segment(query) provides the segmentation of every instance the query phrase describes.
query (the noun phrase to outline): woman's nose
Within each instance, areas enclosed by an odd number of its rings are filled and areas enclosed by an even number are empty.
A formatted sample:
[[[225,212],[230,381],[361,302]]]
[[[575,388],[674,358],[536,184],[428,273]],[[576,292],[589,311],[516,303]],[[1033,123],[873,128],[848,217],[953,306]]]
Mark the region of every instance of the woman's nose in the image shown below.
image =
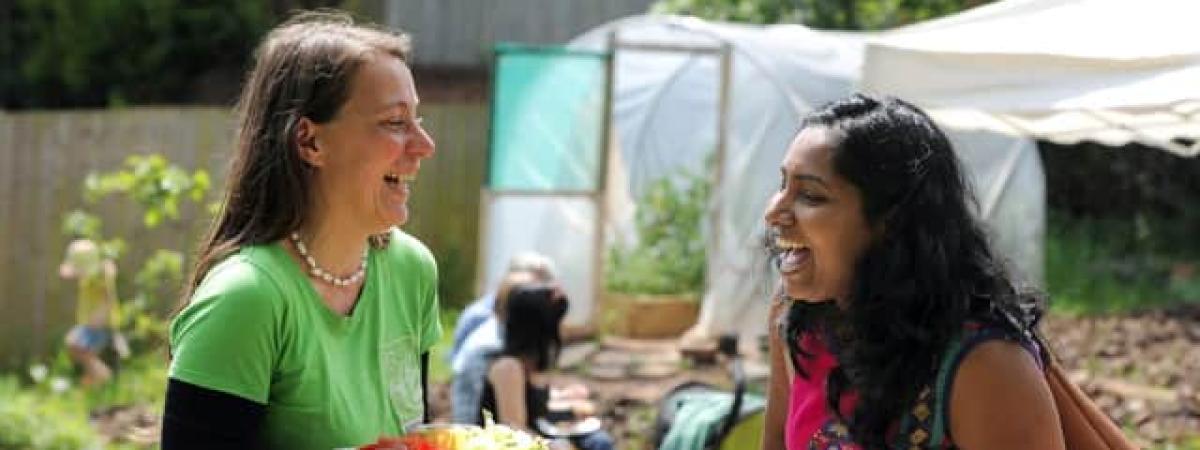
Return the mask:
[[[771,198],[764,216],[764,221],[769,225],[776,227],[790,225],[794,222],[794,218],[784,205],[781,194],[776,194]]]
[[[434,139],[424,127],[418,129],[418,132],[415,139],[409,144],[408,151],[415,156],[423,159],[428,158],[434,155],[436,145]]]

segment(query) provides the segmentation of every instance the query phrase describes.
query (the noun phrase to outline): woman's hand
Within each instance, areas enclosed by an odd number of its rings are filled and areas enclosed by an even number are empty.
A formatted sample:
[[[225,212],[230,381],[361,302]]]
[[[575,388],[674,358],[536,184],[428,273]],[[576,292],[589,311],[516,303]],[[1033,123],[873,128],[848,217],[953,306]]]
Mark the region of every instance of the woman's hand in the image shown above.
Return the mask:
[[[590,398],[590,390],[586,385],[579,383],[574,383],[564,386],[552,386],[550,392],[550,398],[553,400],[585,400]]]
[[[562,415],[568,412],[574,421],[596,415],[597,409],[595,403],[589,400],[552,400],[547,403],[547,408],[550,412]]]
[[[576,418],[585,418],[595,416],[597,412],[597,408],[595,404],[589,400],[576,400],[570,403],[570,409]]]

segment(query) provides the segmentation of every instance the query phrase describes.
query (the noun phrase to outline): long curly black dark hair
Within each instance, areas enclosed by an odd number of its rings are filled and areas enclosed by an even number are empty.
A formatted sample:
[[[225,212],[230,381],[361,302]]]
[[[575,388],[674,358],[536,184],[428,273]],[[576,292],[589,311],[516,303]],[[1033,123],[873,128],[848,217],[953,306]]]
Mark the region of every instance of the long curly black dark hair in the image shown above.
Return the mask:
[[[921,390],[935,377],[942,354],[968,321],[991,323],[1008,328],[1031,329],[1040,314],[1042,300],[1035,292],[1018,289],[1003,264],[990,247],[985,232],[972,213],[976,205],[950,141],[920,109],[901,100],[857,94],[809,114],[801,127],[823,127],[832,131],[836,140],[833,168],[860,191],[864,216],[871,228],[881,230],[857,262],[849,297],[845,302],[813,303],[794,301],[781,325],[790,353],[798,358],[812,357],[799,346],[801,336],[811,333],[824,339],[840,363],[827,378],[829,409],[842,416],[837,400],[849,392],[857,392],[859,400],[849,417],[839,417],[848,424],[856,442],[868,449],[885,448],[888,430],[915,401]]]

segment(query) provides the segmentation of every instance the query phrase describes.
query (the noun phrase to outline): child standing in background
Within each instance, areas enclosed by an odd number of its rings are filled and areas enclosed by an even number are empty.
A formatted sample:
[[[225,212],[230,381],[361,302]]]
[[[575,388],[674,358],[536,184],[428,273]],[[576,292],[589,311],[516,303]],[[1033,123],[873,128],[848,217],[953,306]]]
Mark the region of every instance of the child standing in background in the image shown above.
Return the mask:
[[[59,268],[59,274],[64,279],[74,279],[78,281],[78,299],[76,307],[76,323],[64,338],[72,360],[83,368],[84,374],[80,382],[85,387],[103,384],[112,377],[112,371],[98,355],[112,340],[120,357],[125,358],[128,354],[127,346],[115,333],[118,325],[116,308],[117,300],[115,283],[117,270],[114,262],[103,255],[101,249],[93,240],[77,239],[68,245],[65,258]]]

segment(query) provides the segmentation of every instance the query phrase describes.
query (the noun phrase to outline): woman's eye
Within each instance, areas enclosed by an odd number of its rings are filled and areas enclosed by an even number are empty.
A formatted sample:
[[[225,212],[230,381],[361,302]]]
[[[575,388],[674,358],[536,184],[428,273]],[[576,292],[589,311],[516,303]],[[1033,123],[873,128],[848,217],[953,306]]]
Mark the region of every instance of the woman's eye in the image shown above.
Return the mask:
[[[418,125],[420,125],[423,119],[419,117],[412,120],[402,119],[395,119],[386,121],[385,125],[391,128],[407,131],[412,131]]]
[[[807,191],[802,191],[797,194],[797,201],[812,205],[823,203],[827,199],[822,195]]]

